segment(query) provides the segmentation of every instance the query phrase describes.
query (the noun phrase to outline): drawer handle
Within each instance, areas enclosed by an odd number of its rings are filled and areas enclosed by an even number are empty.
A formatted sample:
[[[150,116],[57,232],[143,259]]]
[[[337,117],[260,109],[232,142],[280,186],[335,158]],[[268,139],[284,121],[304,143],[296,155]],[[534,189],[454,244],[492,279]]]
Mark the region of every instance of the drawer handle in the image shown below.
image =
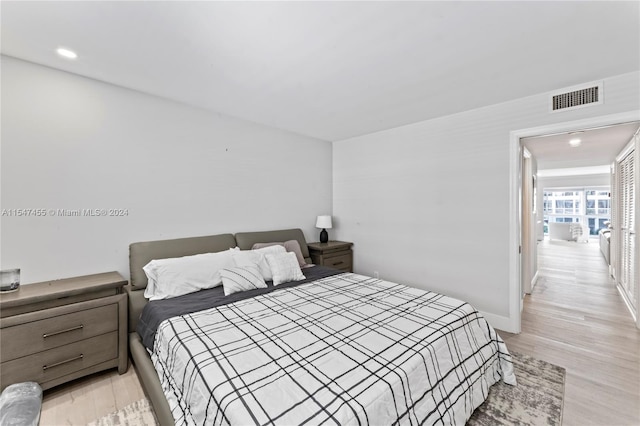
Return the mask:
[[[44,372],[45,371],[48,369],[62,365],[79,359],[83,359],[83,354],[79,354],[81,355],[62,361],[49,365],[45,365],[42,367]]]
[[[344,263],[344,261],[340,261],[340,262],[333,263],[333,267],[334,266],[340,265]]]
[[[81,325],[77,326],[56,332],[48,333],[43,334],[43,338],[47,339],[46,338],[65,333],[81,329],[83,329],[83,324],[79,324]]]

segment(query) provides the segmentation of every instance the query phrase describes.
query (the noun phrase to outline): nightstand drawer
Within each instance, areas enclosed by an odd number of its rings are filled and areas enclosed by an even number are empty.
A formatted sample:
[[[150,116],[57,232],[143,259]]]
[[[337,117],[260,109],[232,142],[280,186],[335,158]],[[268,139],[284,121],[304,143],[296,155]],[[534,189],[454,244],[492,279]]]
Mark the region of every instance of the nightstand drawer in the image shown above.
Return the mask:
[[[330,241],[326,243],[309,243],[307,244],[312,262],[317,265],[331,267],[346,272],[353,272],[353,252],[351,248],[352,244],[351,242],[336,241]]]
[[[324,266],[330,267],[347,271],[350,271],[352,267],[352,254],[350,253],[337,256],[325,257],[324,262]]]
[[[78,303],[78,311],[63,315],[59,315],[35,321],[28,322],[1,329],[3,345],[0,349],[0,359],[4,362],[82,340],[118,329],[118,307],[116,303],[89,309],[83,309],[83,303]]]
[[[1,364],[1,383],[16,383],[26,381],[35,381],[39,383],[43,383],[84,369],[118,357],[118,333],[114,331],[109,333],[38,353]]]

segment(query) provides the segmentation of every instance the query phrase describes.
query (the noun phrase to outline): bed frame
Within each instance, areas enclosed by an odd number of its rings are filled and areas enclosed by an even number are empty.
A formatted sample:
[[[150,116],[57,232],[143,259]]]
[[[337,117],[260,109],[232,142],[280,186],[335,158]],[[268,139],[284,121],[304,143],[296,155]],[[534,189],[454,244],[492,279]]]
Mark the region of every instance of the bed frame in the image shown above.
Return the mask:
[[[304,235],[301,229],[282,230],[228,234],[132,243],[129,248],[130,260],[130,284],[124,287],[128,295],[129,317],[129,350],[139,378],[146,393],[153,407],[157,419],[162,426],[175,424],[169,405],[165,397],[158,377],[149,355],[136,330],[138,319],[147,301],[143,296],[147,283],[147,278],[142,268],[153,259],[171,258],[198,254],[223,251],[236,246],[244,250],[251,249],[254,243],[282,242],[295,239],[299,242],[303,255],[308,263],[312,263]]]

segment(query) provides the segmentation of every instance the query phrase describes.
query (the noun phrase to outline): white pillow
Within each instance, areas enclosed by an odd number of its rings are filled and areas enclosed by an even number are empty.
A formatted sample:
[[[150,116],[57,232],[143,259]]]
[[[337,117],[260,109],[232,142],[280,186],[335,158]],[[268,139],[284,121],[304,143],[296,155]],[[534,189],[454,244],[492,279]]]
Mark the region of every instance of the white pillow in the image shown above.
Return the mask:
[[[264,255],[269,254],[273,254],[286,253],[286,248],[282,245],[278,244],[276,245],[272,245],[260,248],[252,249],[252,251],[264,254]]]
[[[272,273],[264,255],[267,254],[285,253],[286,249],[282,246],[270,246],[259,249],[249,250],[237,250],[231,254],[236,266],[241,266],[256,265],[260,271],[265,281],[272,281]]]
[[[239,267],[252,266],[257,267],[262,276],[264,280],[268,281],[272,280],[272,274],[268,264],[263,253],[251,250],[245,250],[241,251],[236,251],[232,253],[232,257],[235,265]]]
[[[257,243],[255,243],[252,247],[253,250],[255,250],[276,245],[284,246],[285,250],[288,252],[294,252],[301,268],[307,266],[305,259],[302,253],[301,246],[297,240],[289,240],[284,242]]]
[[[152,260],[143,269],[148,279],[148,283],[143,295],[150,300],[158,300],[170,298],[194,292],[202,289],[211,288],[221,285],[222,281],[219,271],[224,268],[230,268],[234,266],[233,260],[231,255],[234,250],[227,250],[222,252],[202,254],[175,258]]]
[[[265,256],[273,275],[273,284],[276,285],[292,281],[299,281],[305,279],[305,277],[302,273],[295,253],[291,252],[284,252],[286,253],[274,254],[266,254]]]
[[[266,288],[267,286],[257,266],[244,266],[242,267],[236,267],[228,269],[222,269],[220,273],[222,280],[224,292],[225,296],[238,292],[260,288]]]

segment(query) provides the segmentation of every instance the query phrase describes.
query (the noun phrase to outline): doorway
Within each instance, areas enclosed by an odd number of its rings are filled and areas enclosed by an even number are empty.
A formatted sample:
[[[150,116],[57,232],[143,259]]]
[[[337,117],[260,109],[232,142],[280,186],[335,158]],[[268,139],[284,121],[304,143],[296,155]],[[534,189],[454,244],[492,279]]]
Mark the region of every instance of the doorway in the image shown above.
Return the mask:
[[[637,122],[640,115],[640,111],[617,114],[570,122],[562,123],[535,128],[516,131],[511,132],[510,157],[510,214],[510,248],[509,259],[510,263],[509,310],[511,331],[518,333],[521,328],[521,316],[522,298],[525,291],[523,267],[529,267],[530,257],[525,265],[523,258],[523,245],[522,233],[523,227],[522,214],[524,187],[522,183],[526,182],[523,177],[524,155],[521,139],[537,137],[544,135],[567,135],[574,132],[608,127],[616,125]],[[636,324],[640,329],[640,319],[636,319]],[[526,256],[532,256],[530,251]],[[636,279],[636,289],[639,284]]]

